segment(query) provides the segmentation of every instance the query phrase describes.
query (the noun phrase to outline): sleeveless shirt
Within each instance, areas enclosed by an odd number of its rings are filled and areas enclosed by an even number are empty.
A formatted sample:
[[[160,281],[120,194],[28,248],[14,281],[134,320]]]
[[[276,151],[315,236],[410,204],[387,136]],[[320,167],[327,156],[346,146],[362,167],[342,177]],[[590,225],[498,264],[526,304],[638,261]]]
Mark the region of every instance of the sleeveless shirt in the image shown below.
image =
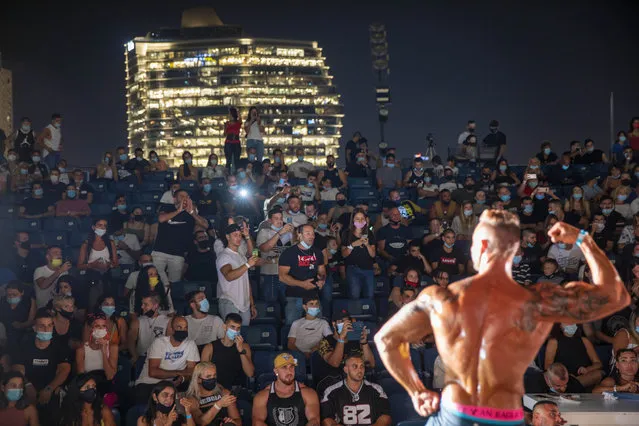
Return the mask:
[[[269,426],[303,426],[307,424],[307,419],[305,415],[305,405],[298,382],[295,382],[295,391],[290,397],[286,398],[279,397],[275,389],[275,382],[273,382],[270,387],[269,397],[267,403],[267,415],[266,424]]]

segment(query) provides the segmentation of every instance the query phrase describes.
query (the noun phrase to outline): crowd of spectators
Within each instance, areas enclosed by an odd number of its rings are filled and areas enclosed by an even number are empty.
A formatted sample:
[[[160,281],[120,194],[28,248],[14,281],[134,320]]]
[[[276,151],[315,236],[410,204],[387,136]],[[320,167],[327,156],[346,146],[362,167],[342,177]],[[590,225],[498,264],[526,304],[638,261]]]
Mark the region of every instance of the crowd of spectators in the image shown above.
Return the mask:
[[[473,120],[459,136],[457,153],[445,160],[415,156],[404,169],[393,147],[376,154],[358,131],[345,145],[343,169],[330,154],[319,167],[305,159],[304,147],[271,150],[264,146],[258,108],[252,108],[247,120],[242,122],[233,108],[225,128],[225,163],[212,153],[205,164],[195,164],[188,149],[181,154],[182,164],[173,171],[156,152],[121,146],[103,154],[95,166],[71,169],[63,157],[62,116],[54,113],[50,125],[36,135],[27,117],[7,140],[0,161],[1,248],[0,350],[3,375],[0,397],[0,425],[173,425],[246,424],[265,425],[389,425],[410,417],[409,399],[382,368],[372,338],[382,322],[414,299],[424,286],[446,286],[475,272],[469,258],[470,239],[484,209],[504,209],[520,215],[522,244],[512,264],[513,278],[524,287],[543,280],[559,285],[592,279],[579,247],[548,241],[547,230],[559,220],[587,230],[616,265],[636,304],[639,294],[639,118],[632,119],[630,132],[620,132],[610,151],[590,138],[558,146],[546,140],[523,167],[509,164],[507,138],[495,120],[489,123],[490,133],[481,140]],[[603,320],[581,325],[557,324],[525,378],[527,392],[637,392],[639,325],[634,305]],[[411,345],[412,361],[429,387],[444,387],[447,367],[441,362],[432,336]],[[535,424],[561,418],[552,402],[546,401],[534,409],[530,421]]]

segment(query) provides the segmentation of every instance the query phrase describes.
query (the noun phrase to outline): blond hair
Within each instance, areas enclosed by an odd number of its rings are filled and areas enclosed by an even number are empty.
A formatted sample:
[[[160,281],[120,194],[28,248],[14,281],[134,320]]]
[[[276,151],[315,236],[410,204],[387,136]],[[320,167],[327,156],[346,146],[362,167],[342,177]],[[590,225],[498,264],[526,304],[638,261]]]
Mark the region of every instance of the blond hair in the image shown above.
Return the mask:
[[[194,368],[189,386],[186,392],[186,396],[194,397],[199,400],[200,396],[200,384],[198,383],[204,371],[208,368],[215,368],[217,372],[216,366],[211,362],[199,362]],[[217,387],[213,390],[214,394],[216,393],[221,394],[223,390],[222,386],[218,382]]]
[[[520,244],[520,225],[519,218],[513,213],[503,210],[490,209],[485,211],[481,214],[476,230],[480,232],[486,232],[487,229],[490,234],[491,238],[486,238],[488,245],[488,253],[497,255],[499,257],[507,257],[514,256],[518,249]]]
[[[65,295],[57,295],[55,296],[54,296],[52,301],[52,305],[54,309],[60,309],[64,303],[70,301],[75,305],[75,301],[74,297]]]

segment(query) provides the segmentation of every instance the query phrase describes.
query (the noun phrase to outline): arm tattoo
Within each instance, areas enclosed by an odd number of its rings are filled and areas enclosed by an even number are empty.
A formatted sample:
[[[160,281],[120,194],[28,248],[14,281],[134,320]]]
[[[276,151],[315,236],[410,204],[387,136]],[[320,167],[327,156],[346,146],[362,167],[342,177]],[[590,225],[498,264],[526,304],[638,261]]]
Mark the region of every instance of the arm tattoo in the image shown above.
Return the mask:
[[[582,286],[567,289],[555,284],[549,283],[542,283],[533,287],[532,298],[526,304],[532,305],[534,313],[541,319],[561,316],[570,318],[581,321],[587,320],[600,311],[610,300],[609,296],[599,293],[593,288],[589,288]]]

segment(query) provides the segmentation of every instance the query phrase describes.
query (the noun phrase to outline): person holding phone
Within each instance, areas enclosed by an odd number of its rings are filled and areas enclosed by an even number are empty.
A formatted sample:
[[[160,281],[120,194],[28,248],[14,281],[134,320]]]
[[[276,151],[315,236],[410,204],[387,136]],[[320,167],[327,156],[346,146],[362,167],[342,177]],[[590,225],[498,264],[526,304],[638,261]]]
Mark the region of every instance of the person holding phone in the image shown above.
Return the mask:
[[[247,153],[250,148],[255,148],[257,157],[257,161],[262,161],[264,154],[264,145],[263,136],[265,130],[261,120],[259,112],[256,106],[250,107],[247,119],[244,124],[244,128],[247,140],[246,143]],[[239,159],[239,152],[238,157]]]
[[[372,298],[374,293],[375,281],[373,268],[376,252],[376,242],[373,234],[369,228],[369,219],[365,212],[361,209],[356,209],[353,213],[351,223],[348,229],[343,233],[341,251],[346,263],[347,290],[348,294],[351,299],[357,299],[361,297],[368,298]]]

